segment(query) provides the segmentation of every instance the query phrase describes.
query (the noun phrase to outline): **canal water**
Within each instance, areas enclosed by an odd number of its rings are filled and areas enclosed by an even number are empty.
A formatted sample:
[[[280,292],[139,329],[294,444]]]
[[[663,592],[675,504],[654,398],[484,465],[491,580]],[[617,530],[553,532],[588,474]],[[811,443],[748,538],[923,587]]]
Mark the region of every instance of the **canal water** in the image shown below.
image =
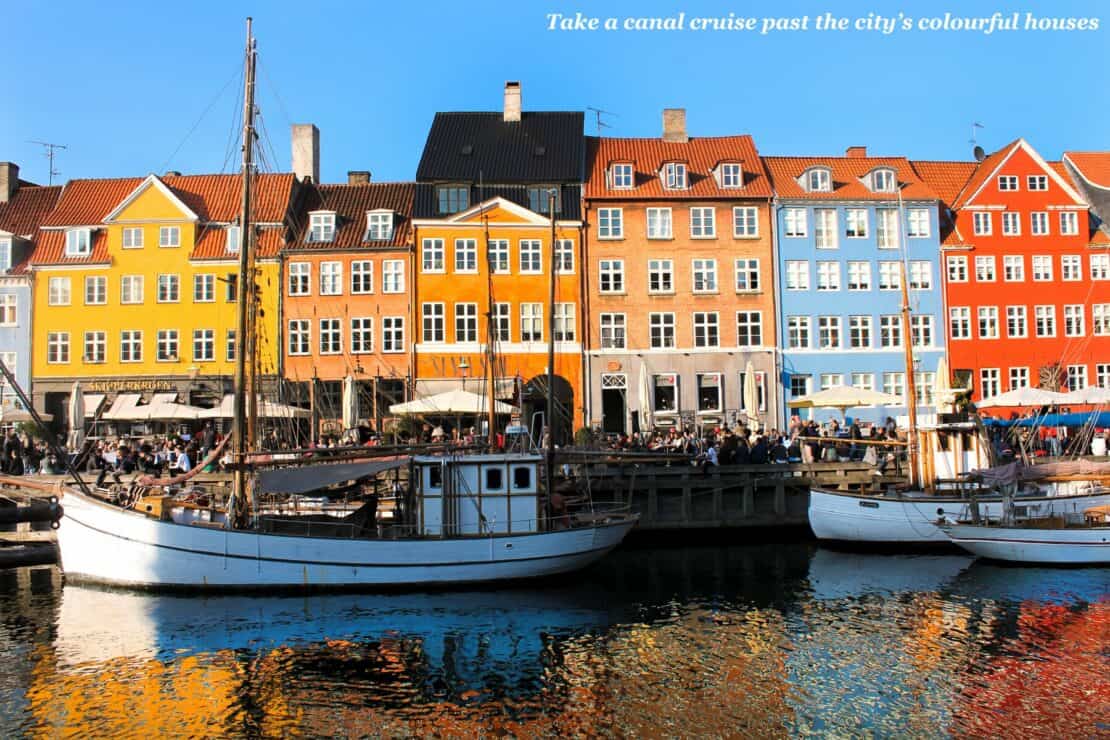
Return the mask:
[[[891,737],[955,735],[1085,737],[1110,735],[1110,569],[1044,569],[991,566],[957,555],[854,555],[805,544],[625,548],[573,578],[508,590],[440,593],[181,598],[63,586],[54,567],[0,572],[0,736],[372,736],[445,735],[760,736],[836,735]]]

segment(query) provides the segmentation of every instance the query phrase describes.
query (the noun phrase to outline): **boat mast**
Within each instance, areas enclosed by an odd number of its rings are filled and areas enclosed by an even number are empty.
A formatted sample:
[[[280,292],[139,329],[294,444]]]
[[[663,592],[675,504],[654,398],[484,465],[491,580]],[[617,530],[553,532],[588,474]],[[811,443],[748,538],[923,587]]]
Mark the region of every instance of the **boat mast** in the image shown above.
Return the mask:
[[[547,512],[549,517],[552,509],[551,500],[554,491],[553,480],[554,458],[554,382],[555,346],[555,311],[557,254],[556,239],[556,191],[552,188],[549,192],[549,213],[551,225],[549,297],[548,314],[548,355],[546,379],[547,390],[546,407],[546,418],[548,431],[546,443],[546,460],[545,473]]]
[[[242,196],[240,222],[239,287],[237,299],[237,335],[239,350],[236,356],[234,409],[233,413],[234,457],[235,462],[233,488],[228,507],[228,524],[233,528],[237,525],[236,508],[246,502],[247,485],[246,456],[248,445],[247,392],[255,390],[247,387],[247,362],[251,361],[249,349],[253,348],[253,342],[248,341],[248,334],[251,324],[248,311],[253,305],[254,280],[251,274],[253,240],[249,236],[251,232],[250,214],[251,200],[251,170],[253,165],[255,44],[252,34],[252,19],[248,16],[245,67],[245,86],[243,119]]]
[[[907,405],[909,419],[907,434],[907,445],[910,487],[914,486],[917,476],[918,455],[917,442],[917,410],[916,387],[912,338],[906,262],[908,251],[906,244],[906,232],[904,228],[904,210],[900,185],[898,189],[899,237],[903,252],[899,261],[902,303],[901,310],[901,317],[905,362]]]

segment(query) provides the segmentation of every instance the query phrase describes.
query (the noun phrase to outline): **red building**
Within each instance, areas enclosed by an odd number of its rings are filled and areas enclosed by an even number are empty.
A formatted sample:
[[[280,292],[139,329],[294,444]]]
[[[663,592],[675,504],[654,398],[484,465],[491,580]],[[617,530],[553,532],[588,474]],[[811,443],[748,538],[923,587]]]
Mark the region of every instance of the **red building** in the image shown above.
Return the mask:
[[[942,261],[948,322],[949,363],[958,384],[971,383],[974,401],[1023,386],[1037,386],[1059,390],[1075,389],[1097,384],[1110,385],[1110,282],[1106,265],[1107,251],[1097,248],[1101,232],[1093,228],[1089,206],[1061,162],[1047,162],[1021,138],[975,163],[951,162],[915,162],[920,175],[941,195],[947,206],[947,228],[942,243]]]

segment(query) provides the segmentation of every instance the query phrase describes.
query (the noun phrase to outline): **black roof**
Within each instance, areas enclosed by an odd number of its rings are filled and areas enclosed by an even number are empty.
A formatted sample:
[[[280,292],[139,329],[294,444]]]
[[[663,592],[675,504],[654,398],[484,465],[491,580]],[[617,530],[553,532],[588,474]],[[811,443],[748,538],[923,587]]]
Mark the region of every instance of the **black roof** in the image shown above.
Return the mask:
[[[525,208],[531,208],[527,185],[488,185],[480,186],[475,184],[469,187],[469,208],[496,197],[501,197]],[[414,218],[442,218],[446,215],[439,213],[435,184],[417,182],[413,207]],[[581,184],[563,184],[559,186],[560,194],[560,208],[557,213],[557,218],[564,220],[580,220],[582,216],[581,209]]]
[[[416,175],[417,182],[442,182],[446,181],[500,183],[540,183],[582,182],[584,175],[584,114],[580,112],[523,112],[519,122],[505,122],[501,112],[440,112],[435,115]]]

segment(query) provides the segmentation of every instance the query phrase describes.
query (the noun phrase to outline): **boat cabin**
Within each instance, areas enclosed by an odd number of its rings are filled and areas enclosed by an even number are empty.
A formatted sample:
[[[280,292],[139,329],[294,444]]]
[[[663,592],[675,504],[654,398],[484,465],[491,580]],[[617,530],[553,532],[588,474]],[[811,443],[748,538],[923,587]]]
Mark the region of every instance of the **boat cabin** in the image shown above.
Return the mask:
[[[938,424],[918,429],[921,449],[919,479],[923,481],[926,490],[933,491],[944,489],[947,482],[954,482],[972,471],[990,467],[992,463],[989,443],[974,422],[959,422]]]
[[[418,506],[418,533],[427,536],[487,535],[491,533],[523,533],[540,531],[542,514],[539,480],[542,468],[543,456],[533,454],[489,454],[457,456],[417,456],[413,458],[414,472],[413,478]]]

